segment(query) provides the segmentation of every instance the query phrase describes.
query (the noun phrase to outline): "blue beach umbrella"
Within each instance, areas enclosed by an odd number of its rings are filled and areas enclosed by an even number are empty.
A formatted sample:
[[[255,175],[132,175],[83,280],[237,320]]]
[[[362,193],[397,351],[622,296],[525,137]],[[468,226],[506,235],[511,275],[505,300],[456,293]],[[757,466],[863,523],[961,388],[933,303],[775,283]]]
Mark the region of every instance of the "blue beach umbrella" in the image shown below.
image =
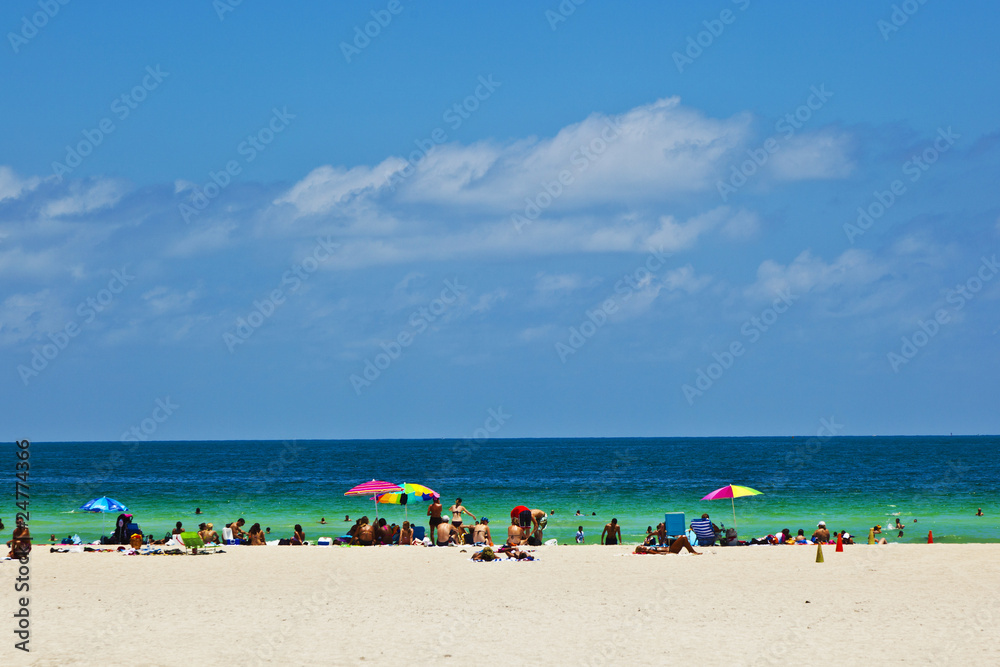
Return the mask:
[[[129,509],[118,501],[107,496],[104,496],[90,500],[79,508],[84,511],[102,513],[102,536],[105,530],[103,515],[108,512],[124,512]]]
[[[89,501],[79,508],[82,510],[92,512],[126,512],[128,508],[118,501],[107,496],[103,496]]]

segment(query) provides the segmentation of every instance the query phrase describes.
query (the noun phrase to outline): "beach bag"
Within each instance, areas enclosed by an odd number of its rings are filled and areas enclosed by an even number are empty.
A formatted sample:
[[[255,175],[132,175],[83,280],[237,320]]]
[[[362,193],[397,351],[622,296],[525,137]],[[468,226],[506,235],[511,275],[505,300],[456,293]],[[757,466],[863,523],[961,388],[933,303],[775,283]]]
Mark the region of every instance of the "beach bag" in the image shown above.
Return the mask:
[[[131,547],[135,549],[139,549],[142,545],[143,540],[141,535],[137,533],[133,533],[130,538],[130,543]]]
[[[541,541],[535,536],[533,535],[528,538],[527,543],[530,546],[534,546],[536,547],[541,546]]]

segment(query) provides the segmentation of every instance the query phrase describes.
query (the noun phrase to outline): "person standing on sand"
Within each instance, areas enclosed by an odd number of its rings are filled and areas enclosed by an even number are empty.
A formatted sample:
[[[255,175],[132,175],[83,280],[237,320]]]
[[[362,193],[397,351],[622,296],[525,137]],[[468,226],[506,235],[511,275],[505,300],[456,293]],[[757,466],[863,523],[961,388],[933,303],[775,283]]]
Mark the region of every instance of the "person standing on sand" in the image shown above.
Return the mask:
[[[474,521],[477,518],[463,506],[461,498],[457,498],[455,504],[448,509],[452,514],[451,524],[458,532],[460,536],[464,536],[463,522],[462,517],[463,513],[469,515]]]
[[[576,542],[579,544],[584,544],[585,540],[583,525],[578,526],[578,530],[576,534]]]
[[[429,532],[431,536],[435,536],[437,527],[442,521],[441,515],[443,508],[441,503],[439,494],[434,494],[431,503],[428,508],[426,514],[430,517],[429,522],[430,531]]]
[[[621,541],[620,526],[619,526],[616,518],[613,518],[610,523],[605,526],[601,536],[601,544],[606,545],[618,545]]]

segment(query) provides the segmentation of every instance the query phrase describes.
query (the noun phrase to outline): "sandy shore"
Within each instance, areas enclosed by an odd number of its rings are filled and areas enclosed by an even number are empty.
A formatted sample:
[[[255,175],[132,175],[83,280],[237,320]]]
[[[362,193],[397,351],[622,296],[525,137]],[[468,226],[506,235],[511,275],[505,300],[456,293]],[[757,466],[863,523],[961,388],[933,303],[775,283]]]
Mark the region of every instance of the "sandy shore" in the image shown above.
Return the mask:
[[[836,662],[1000,663],[995,634],[1000,614],[1000,545],[933,545],[849,546],[843,554],[824,547],[825,563],[815,563],[815,547],[704,548],[705,556],[634,556],[627,547],[541,547],[534,563],[472,563],[460,549],[407,548],[236,547],[215,555],[127,557],[117,554],[54,554],[37,545],[30,564],[31,655],[13,649],[13,586],[16,562],[1,562],[6,640],[0,651],[4,664],[120,664],[175,665],[237,660],[241,664],[290,662],[312,664],[457,664],[509,658],[516,664],[660,664],[680,658],[699,664],[779,664],[828,657]]]

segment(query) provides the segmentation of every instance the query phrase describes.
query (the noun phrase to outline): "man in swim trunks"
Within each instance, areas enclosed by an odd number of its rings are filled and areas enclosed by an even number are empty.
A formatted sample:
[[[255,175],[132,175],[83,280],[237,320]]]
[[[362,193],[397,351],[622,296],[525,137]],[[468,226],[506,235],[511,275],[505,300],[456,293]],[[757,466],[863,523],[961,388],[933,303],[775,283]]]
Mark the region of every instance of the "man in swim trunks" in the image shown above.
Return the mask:
[[[450,545],[453,539],[457,543],[459,533],[450,523],[448,517],[444,517],[441,523],[436,526],[436,540],[435,544],[440,547],[445,547]]]
[[[458,532],[460,536],[464,536],[464,530],[462,527],[462,514],[468,514],[474,520],[477,518],[463,506],[461,498],[457,498],[455,504],[448,509],[452,514],[451,524]]]
[[[605,526],[601,536],[601,544],[608,545],[617,545],[621,541],[620,526],[619,526],[616,518],[613,518],[610,523]]]
[[[442,521],[441,515],[443,508],[441,503],[439,494],[435,494],[432,499],[431,503],[428,508],[426,514],[430,517],[429,522],[429,534],[433,537],[438,526]]]
[[[242,526],[246,524],[244,518],[240,518],[229,526],[231,531],[232,531],[233,539],[238,540],[242,540],[246,538],[246,533],[242,530]]]

